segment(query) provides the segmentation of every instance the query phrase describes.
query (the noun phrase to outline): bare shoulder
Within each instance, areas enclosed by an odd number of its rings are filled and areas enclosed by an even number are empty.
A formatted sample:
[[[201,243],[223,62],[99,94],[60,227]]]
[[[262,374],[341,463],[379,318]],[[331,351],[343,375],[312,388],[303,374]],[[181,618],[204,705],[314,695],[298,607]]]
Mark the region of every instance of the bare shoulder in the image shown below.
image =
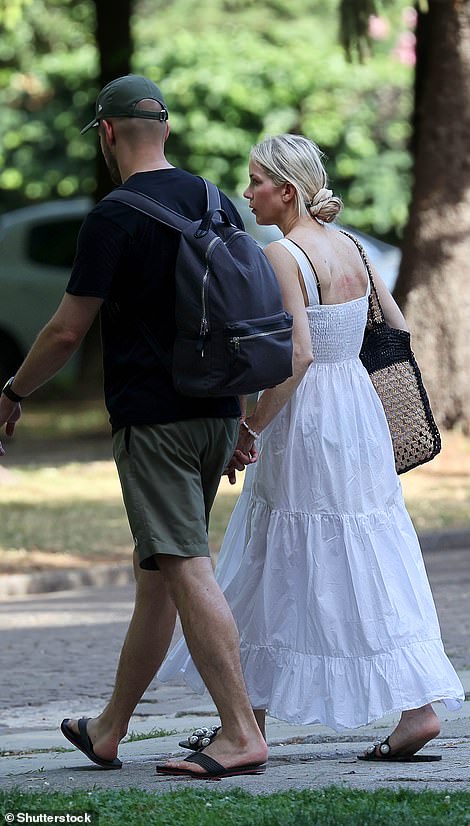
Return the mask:
[[[274,240],[267,244],[263,249],[264,253],[269,256],[272,254],[276,254],[280,250],[284,250],[284,246],[278,240]]]
[[[294,259],[285,246],[277,241],[273,241],[266,245],[263,251],[274,266],[278,263],[285,267],[286,265],[296,270],[296,265]]]

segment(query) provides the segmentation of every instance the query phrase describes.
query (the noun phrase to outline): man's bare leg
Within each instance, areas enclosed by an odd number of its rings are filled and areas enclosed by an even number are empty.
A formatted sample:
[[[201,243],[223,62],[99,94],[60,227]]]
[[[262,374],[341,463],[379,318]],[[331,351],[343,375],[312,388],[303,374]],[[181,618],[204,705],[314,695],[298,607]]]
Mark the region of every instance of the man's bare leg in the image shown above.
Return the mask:
[[[155,676],[169,648],[174,630],[176,618],[176,609],[167,589],[164,579],[159,571],[146,571],[139,568],[136,554],[134,551],[134,571],[136,579],[136,594],[134,610],[120,655],[114,689],[110,700],[103,711],[98,717],[90,719],[87,725],[87,732],[92,742],[94,751],[99,757],[109,760],[116,758],[120,740],[126,735],[129,721],[138,703]],[[78,733],[78,722],[72,719],[67,725],[73,731]]]
[[[220,715],[222,728],[215,739],[203,752],[228,768],[243,764],[266,761],[268,750],[257,724],[247,695],[240,662],[239,637],[234,620],[226,601],[214,577],[210,559],[203,557],[183,558],[166,555],[159,557],[159,565],[177,608],[189,650]],[[204,769],[194,764],[171,761],[170,766],[186,768],[204,773]]]

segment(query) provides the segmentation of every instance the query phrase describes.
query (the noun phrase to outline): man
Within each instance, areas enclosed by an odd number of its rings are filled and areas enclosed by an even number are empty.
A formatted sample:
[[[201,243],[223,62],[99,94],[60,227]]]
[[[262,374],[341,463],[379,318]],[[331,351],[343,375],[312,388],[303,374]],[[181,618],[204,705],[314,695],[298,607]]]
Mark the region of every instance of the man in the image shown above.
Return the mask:
[[[174,308],[174,272],[180,234],[125,205],[104,200],[95,206],[81,228],[72,275],[59,308],[40,334],[16,375],[6,383],[0,399],[0,424],[10,436],[21,413],[20,401],[50,379],[75,352],[99,311],[101,319],[105,397],[113,433],[113,448],[129,522],[135,543],[134,562],[137,584],[135,609],[122,650],[112,697],[102,714],[93,719],[64,720],[61,727],[65,737],[103,768],[121,768],[117,750],[133,711],[164,658],[170,644],[178,611],[189,649],[220,714],[222,729],[203,753],[157,767],[157,772],[204,777],[263,772],[268,748],[259,732],[246,692],[240,665],[238,635],[231,614],[213,575],[207,540],[207,520],[221,475],[233,453],[238,434],[240,410],[237,398],[188,398],[175,392],[169,375],[140,331],[139,321],[151,327],[165,349],[170,349],[175,335]],[[152,80],[129,74],[107,84],[97,97],[95,117],[81,132],[96,127],[104,157],[113,181],[126,189],[139,190],[192,219],[201,218],[207,207],[203,180],[171,165],[165,157],[165,143],[169,133],[168,113],[162,93]],[[230,201],[221,193],[222,206],[239,226],[242,221]]]

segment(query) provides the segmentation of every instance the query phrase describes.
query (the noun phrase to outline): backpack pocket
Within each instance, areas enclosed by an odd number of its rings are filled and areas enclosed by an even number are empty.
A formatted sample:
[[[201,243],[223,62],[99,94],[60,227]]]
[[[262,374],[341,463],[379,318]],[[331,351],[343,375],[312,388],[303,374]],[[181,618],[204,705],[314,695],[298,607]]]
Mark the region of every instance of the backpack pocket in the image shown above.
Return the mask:
[[[289,313],[282,311],[268,317],[232,322],[227,322],[224,326],[224,338],[230,361],[230,367],[235,385],[243,386],[250,375],[250,388],[247,392],[255,392],[279,384],[292,374],[292,337],[293,319]]]
[[[283,310],[273,315],[261,318],[225,323],[223,327],[207,334],[202,348],[200,338],[177,335],[174,346],[172,371],[174,387],[183,395],[205,397],[218,396],[247,395],[277,385],[292,375],[292,316]]]

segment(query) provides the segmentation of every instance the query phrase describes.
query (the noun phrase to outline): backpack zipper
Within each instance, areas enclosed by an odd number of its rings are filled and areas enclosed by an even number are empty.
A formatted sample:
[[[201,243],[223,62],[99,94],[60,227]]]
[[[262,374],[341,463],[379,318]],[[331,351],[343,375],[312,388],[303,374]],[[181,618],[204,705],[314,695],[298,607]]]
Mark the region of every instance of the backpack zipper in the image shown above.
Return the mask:
[[[199,340],[197,347],[197,351],[201,353],[201,358],[204,358],[204,341],[209,331],[209,327],[207,317],[207,306],[206,295],[208,287],[209,273],[209,266],[207,265],[202,281],[201,300],[202,311],[200,327]]]
[[[288,328],[284,327],[279,329],[267,331],[244,335],[238,336],[234,336],[229,339],[229,343],[233,345],[235,351],[238,352],[240,351],[240,342],[246,340],[259,338],[277,334],[283,332],[287,331],[292,330],[292,326]]]
[[[201,353],[201,358],[204,358],[204,349],[205,339],[209,332],[209,324],[207,318],[207,301],[210,272],[209,260],[214,247],[218,242],[223,243],[219,237],[214,237],[210,243],[205,254],[207,265],[202,281],[201,300],[201,305],[202,311],[200,327],[199,340],[197,347],[197,351]],[[247,233],[238,229],[226,243],[227,246],[240,235],[244,235]],[[263,335],[269,335],[272,333],[262,333],[257,335],[243,336],[242,339],[251,338]],[[238,339],[235,349],[239,349],[240,336]],[[229,339],[233,343],[236,339]],[[281,331],[272,331],[273,334]]]
[[[207,318],[207,299],[209,278],[210,274],[209,258],[215,244],[221,240],[217,237],[214,237],[210,243],[206,251],[206,269],[202,280],[201,301],[201,307],[202,311],[200,327],[199,340],[197,347],[197,351],[201,353],[201,358],[204,358],[204,347],[205,339],[209,332],[209,324]]]

